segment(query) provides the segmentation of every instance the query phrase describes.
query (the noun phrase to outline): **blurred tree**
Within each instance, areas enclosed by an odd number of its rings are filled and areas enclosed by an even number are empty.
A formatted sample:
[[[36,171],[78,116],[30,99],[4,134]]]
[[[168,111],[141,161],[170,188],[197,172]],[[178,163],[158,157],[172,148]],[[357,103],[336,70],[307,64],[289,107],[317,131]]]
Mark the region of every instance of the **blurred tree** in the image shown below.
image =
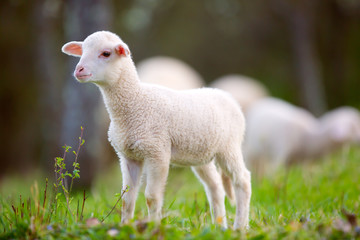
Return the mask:
[[[329,95],[328,102],[331,107],[337,107],[346,103],[360,107],[360,103],[358,97],[360,72],[355,67],[359,61],[360,55],[360,48],[356,42],[360,42],[360,1],[345,0],[341,1],[336,0],[326,1],[322,1],[322,8],[317,17],[318,23],[318,44],[324,69],[323,73],[326,80],[325,88]]]
[[[319,1],[307,0],[296,0],[292,1],[280,0],[273,0],[271,3],[273,8],[284,20],[288,25],[288,31],[290,34],[290,38],[293,54],[296,77],[300,91],[299,92],[304,106],[317,115],[324,113],[327,107],[326,102],[323,81],[322,83],[320,63],[317,55],[316,48],[315,28],[316,28],[315,18],[319,5]]]
[[[40,123],[39,125],[39,140],[38,144],[43,147],[40,148],[40,156],[41,162],[49,168],[53,167],[52,157],[60,155],[60,147],[64,144],[59,141],[61,130],[61,117],[63,110],[61,95],[65,80],[64,67],[60,58],[59,49],[60,39],[63,39],[63,31],[59,31],[62,27],[63,18],[62,14],[64,6],[61,1],[55,0],[39,0],[34,2],[33,9],[33,20],[35,28],[34,40],[32,43],[34,51],[34,59],[37,59],[33,62],[36,73],[36,83],[38,90],[38,103]]]
[[[34,51],[31,44],[34,40],[34,32],[31,25],[32,19],[31,8],[32,10],[32,3],[28,1],[1,1],[0,8],[0,49],[2,54],[0,60],[0,146],[1,155],[0,162],[0,178],[5,173],[15,171],[23,173],[28,172],[36,167],[36,163],[32,160],[36,158],[38,149],[36,136],[39,129],[37,123],[39,119],[37,110],[38,96],[37,86],[35,83],[34,71],[31,64]]]
[[[99,145],[108,143],[100,140],[100,136],[104,136],[98,132],[99,128],[96,122],[97,118],[96,115],[99,104],[103,104],[100,100],[100,93],[94,85],[90,84],[85,84],[81,86],[74,79],[72,74],[79,59],[69,58],[65,59],[69,63],[67,67],[67,77],[64,88],[63,93],[64,110],[61,117],[62,121],[61,134],[61,140],[68,145],[75,147],[78,141],[75,137],[80,132],[80,126],[85,127],[85,134],[86,146],[81,153],[80,161],[81,171],[82,174],[80,179],[82,183],[89,186],[100,164],[97,153],[100,150]],[[82,40],[93,32],[110,28],[112,19],[112,9],[111,2],[104,0],[67,0],[64,11],[65,17],[64,29],[65,35],[65,41]]]

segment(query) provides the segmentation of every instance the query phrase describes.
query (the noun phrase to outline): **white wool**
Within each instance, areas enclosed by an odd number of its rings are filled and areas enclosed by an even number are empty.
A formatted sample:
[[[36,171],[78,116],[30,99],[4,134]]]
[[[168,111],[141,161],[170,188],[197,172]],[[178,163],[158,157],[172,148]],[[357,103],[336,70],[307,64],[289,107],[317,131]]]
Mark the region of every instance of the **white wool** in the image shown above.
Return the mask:
[[[249,209],[251,192],[250,173],[244,165],[241,148],[245,125],[244,118],[240,108],[230,95],[222,91],[214,89],[198,89],[183,91],[177,91],[155,85],[142,83],[139,79],[127,45],[115,34],[103,31],[95,33],[86,38],[84,42],[71,42],[64,45],[63,51],[70,55],[77,55],[81,57],[74,74],[80,82],[94,82],[101,91],[111,121],[108,134],[111,143],[120,158],[121,168],[123,175],[123,187],[129,186],[129,191],[125,193],[123,207],[122,222],[127,222],[133,217],[136,197],[139,187],[140,177],[143,171],[146,177],[146,184],[145,194],[150,218],[158,221],[161,217],[161,210],[165,186],[170,164],[190,166],[205,186],[210,205],[213,211],[212,219],[225,227],[227,226],[224,202],[224,192],[221,186],[221,178],[215,167],[215,161],[226,175],[230,177],[233,183],[237,207],[234,228],[243,228],[248,225]]]
[[[198,88],[202,87],[205,85],[203,80],[201,76],[190,66],[181,60],[169,57],[161,56],[156,56],[143,60],[137,64],[137,69],[139,77],[142,82],[155,84],[167,87],[172,89],[179,90],[184,90]]]
[[[155,84],[177,90],[184,90],[198,88],[202,87],[205,85],[203,80],[201,76],[190,66],[181,60],[169,57],[160,56],[156,56],[140,61],[137,65],[137,69],[139,77],[142,82],[147,83]],[[99,127],[102,129],[108,128],[109,124],[109,118],[102,103],[98,108],[99,114],[99,120],[98,118]],[[109,149],[107,145],[102,145],[98,147],[98,156],[101,158],[103,162],[109,162],[113,156],[110,153]],[[234,198],[234,194],[230,195],[230,199]]]
[[[279,99],[270,98],[266,98],[253,105],[247,115],[247,132],[244,147],[245,158],[249,167],[260,175],[267,173],[272,173],[278,166],[319,158],[344,145],[346,141],[338,142],[338,135],[339,127],[349,127],[348,123],[343,119],[350,119],[348,114],[332,113],[326,116],[320,121],[307,111]]]
[[[230,75],[226,75],[216,79],[211,83],[210,87],[218,88],[230,93],[240,105],[245,114],[251,106],[253,104],[257,101],[263,98],[269,96],[268,91],[265,86],[258,81],[249,77],[241,75],[235,74]]]

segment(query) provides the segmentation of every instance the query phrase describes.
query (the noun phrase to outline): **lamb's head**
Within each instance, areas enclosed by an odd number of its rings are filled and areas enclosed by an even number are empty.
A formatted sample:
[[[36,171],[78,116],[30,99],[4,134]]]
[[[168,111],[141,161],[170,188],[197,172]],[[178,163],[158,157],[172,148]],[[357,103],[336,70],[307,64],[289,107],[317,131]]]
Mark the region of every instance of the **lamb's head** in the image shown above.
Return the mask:
[[[91,82],[99,84],[104,84],[107,82],[118,79],[122,72],[124,61],[131,61],[130,51],[128,47],[120,38],[120,37],[113,33],[105,31],[100,31],[89,35],[83,42],[75,41],[67,43],[62,47],[62,51],[66,54],[73,56],[80,57],[80,60],[75,69],[74,74],[75,78],[80,82]]]

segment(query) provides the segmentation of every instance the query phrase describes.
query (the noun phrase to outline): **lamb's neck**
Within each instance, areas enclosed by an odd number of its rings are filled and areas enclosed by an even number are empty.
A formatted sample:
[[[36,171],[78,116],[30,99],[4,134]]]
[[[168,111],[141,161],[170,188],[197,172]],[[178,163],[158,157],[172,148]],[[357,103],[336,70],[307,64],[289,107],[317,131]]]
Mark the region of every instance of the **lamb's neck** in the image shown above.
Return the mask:
[[[103,86],[99,86],[102,93],[105,105],[110,117],[111,121],[123,121],[129,117],[133,111],[136,111],[140,89],[140,82],[138,77],[136,71],[132,72],[127,71],[126,73],[123,73],[119,79],[111,84],[108,84]]]

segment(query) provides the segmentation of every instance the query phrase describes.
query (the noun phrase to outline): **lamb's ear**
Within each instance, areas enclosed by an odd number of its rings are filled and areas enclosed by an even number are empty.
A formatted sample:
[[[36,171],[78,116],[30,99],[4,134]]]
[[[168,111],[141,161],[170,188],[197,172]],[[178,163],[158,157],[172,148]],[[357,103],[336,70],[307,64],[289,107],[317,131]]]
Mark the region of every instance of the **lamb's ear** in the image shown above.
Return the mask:
[[[82,42],[74,41],[67,43],[61,49],[63,53],[73,56],[77,57],[81,57],[82,53]]]
[[[123,43],[122,44],[118,44],[115,48],[115,52],[120,56],[125,56],[125,57],[130,55],[130,51],[127,45]]]

